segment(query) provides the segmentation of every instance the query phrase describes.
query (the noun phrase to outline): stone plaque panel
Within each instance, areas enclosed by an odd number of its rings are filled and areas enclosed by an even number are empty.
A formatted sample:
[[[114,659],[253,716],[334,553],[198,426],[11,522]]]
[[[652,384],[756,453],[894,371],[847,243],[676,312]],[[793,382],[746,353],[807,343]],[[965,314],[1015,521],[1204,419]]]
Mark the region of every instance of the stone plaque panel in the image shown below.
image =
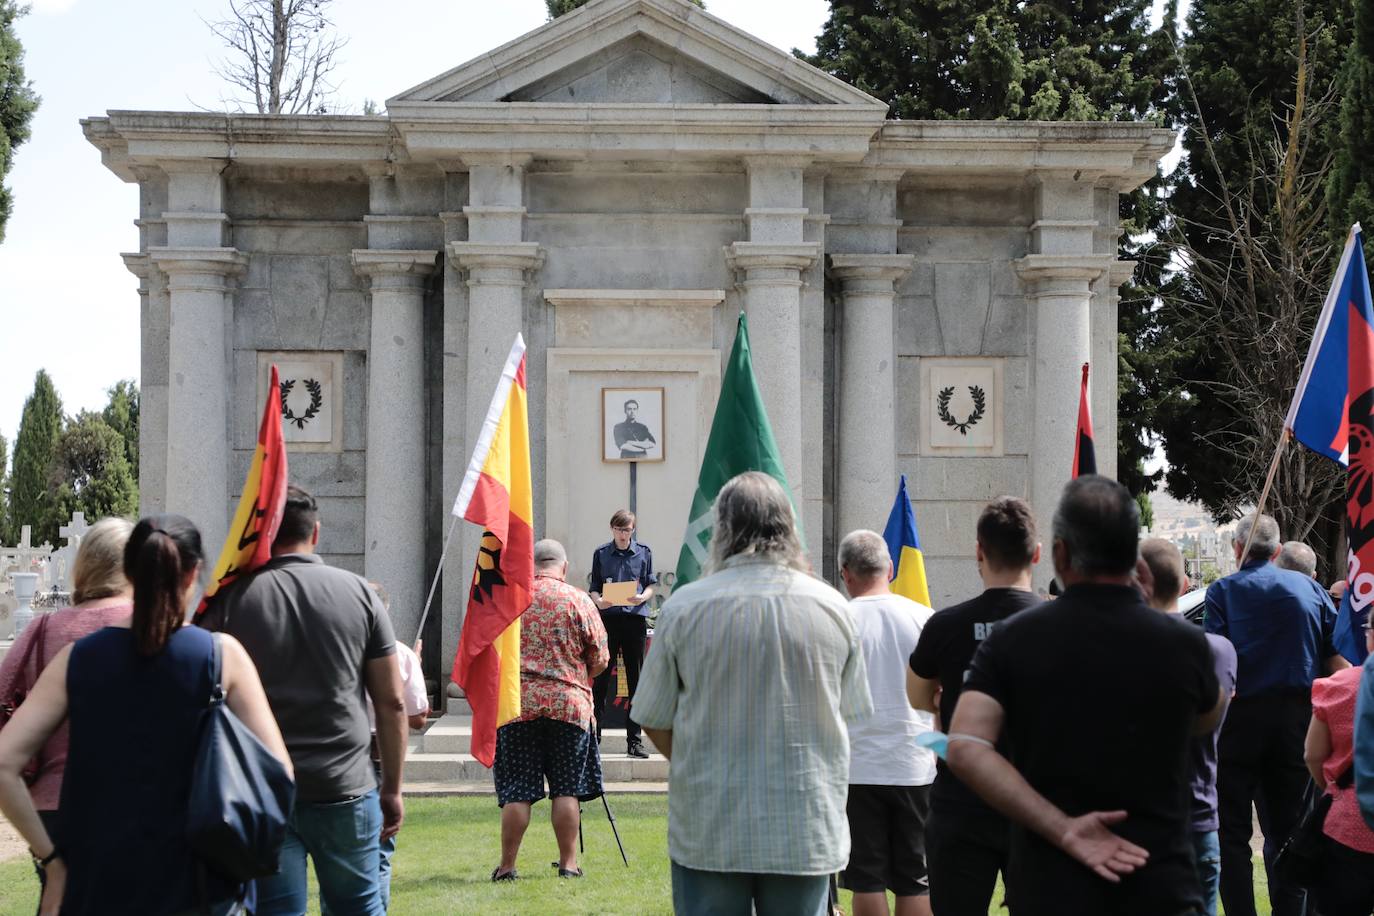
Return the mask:
[[[259,351],[258,356],[258,409],[266,400],[272,363],[277,364],[283,399],[283,436],[288,449],[294,451],[337,452],[342,451],[343,433],[343,356],[342,352],[294,351],[275,352]]]
[[[921,363],[920,454],[935,456],[1001,456],[1004,452],[1004,381],[1003,360],[984,358],[922,358]]]

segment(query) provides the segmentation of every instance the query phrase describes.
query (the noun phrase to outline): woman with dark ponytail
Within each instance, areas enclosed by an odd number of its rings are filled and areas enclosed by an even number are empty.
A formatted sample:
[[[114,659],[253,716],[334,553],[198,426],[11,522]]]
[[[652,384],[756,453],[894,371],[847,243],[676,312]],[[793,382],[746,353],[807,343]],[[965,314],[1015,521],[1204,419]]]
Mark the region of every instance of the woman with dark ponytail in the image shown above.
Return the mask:
[[[134,528],[124,552],[125,574],[133,587],[133,613],[128,625],[106,627],[63,649],[46,668],[32,692],[0,735],[0,810],[28,842],[44,884],[40,914],[136,914],[166,916],[183,913],[238,913],[243,889],[197,866],[182,836],[199,720],[213,693],[213,636],[203,629],[184,626],[188,602],[195,588],[203,557],[199,531],[184,516],[168,515],[145,518]],[[222,682],[229,707],[289,769],[290,760],[251,659],[235,639],[222,634]],[[65,718],[70,722],[70,742],[60,806],[64,819],[61,845],[55,845],[37,815],[20,774],[25,763]]]

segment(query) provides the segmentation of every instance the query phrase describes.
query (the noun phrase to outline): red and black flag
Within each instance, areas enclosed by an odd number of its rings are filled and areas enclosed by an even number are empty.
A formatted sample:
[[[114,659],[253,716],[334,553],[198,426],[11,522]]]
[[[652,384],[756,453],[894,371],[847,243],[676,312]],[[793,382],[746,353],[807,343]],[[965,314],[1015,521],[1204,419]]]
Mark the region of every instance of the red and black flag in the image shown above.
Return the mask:
[[[1082,376],[1072,472],[1071,477],[1076,478],[1084,474],[1097,474],[1093,432],[1088,400],[1088,387],[1089,363],[1085,362],[1082,367]]]

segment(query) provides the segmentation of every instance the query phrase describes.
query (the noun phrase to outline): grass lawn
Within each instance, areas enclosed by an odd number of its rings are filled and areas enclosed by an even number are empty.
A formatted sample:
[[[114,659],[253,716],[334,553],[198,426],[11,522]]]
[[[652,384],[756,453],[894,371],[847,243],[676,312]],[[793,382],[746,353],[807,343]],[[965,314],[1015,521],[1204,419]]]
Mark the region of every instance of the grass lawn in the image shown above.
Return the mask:
[[[489,798],[416,798],[407,802],[407,817],[396,853],[391,912],[395,916],[449,916],[454,913],[525,914],[671,914],[671,889],[666,836],[666,795],[624,795],[610,798],[631,868],[624,867],[600,801],[585,805],[583,830],[587,849],[580,860],[587,877],[580,880],[559,880],[549,863],[556,859],[556,846],[548,821],[549,803],[538,803],[517,866],[522,878],[513,884],[493,885],[488,879],[499,858],[499,810]],[[35,911],[37,885],[27,858],[0,863],[0,916],[30,916]],[[1257,896],[1262,916],[1269,913],[1262,869],[1256,862]],[[841,905],[849,912],[849,894],[841,891]]]

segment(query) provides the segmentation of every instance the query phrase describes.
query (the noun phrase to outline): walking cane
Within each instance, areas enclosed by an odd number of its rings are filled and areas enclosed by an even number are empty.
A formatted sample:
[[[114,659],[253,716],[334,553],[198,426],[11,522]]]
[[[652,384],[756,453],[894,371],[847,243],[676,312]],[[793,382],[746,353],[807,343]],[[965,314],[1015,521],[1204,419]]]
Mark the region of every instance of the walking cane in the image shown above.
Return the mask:
[[[609,806],[606,795],[603,787],[603,792],[601,796],[609,822],[623,861],[627,868],[629,867],[628,859],[616,825],[616,820]]]

